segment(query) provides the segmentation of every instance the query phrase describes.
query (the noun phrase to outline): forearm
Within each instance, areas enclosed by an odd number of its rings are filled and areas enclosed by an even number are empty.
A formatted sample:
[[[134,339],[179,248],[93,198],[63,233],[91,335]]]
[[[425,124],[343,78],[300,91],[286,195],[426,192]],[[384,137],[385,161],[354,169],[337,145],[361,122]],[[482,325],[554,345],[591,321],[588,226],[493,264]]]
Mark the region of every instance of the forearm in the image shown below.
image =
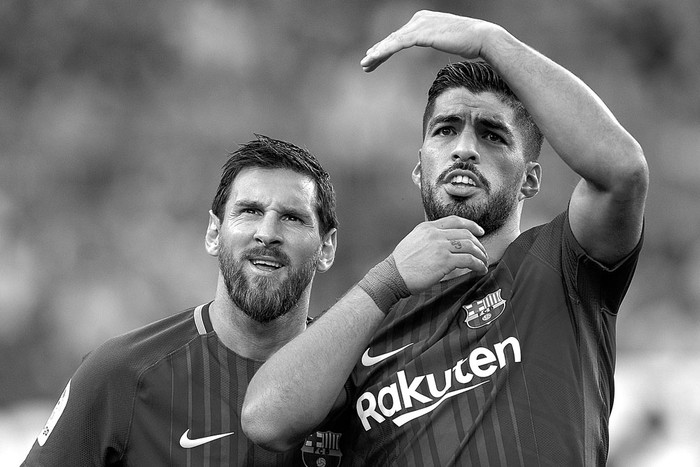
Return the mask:
[[[599,97],[581,80],[564,68],[515,38],[499,26],[491,25],[481,48],[481,56],[493,66],[509,85],[527,109],[557,154],[577,173],[600,190],[612,189],[629,175],[634,177],[634,171],[644,170],[644,159],[641,149],[634,139],[620,124]]]
[[[476,274],[483,274],[487,271],[485,250],[476,237],[484,234],[483,229],[472,221],[455,216],[420,224],[400,242],[389,257],[370,270],[367,275],[329,310],[305,331],[279,350],[264,364],[251,381],[244,402],[241,421],[245,433],[252,441],[269,449],[282,450],[290,448],[321,423],[333,408],[355,364],[360,358],[375,331],[382,322],[388,309],[401,298],[433,285],[457,268],[473,270]]]
[[[242,425],[247,436],[256,443],[274,450],[288,449],[314,429],[331,411],[352,369],[366,347],[374,331],[384,318],[384,314],[364,291],[356,286],[304,332],[273,355],[256,374],[248,387],[242,413]]]

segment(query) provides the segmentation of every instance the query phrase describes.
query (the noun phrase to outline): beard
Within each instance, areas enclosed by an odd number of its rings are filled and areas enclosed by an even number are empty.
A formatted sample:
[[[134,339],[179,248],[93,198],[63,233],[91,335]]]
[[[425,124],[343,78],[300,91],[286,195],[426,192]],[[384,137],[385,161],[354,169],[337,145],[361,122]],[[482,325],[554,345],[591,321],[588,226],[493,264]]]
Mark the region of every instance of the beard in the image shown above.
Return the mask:
[[[432,221],[452,215],[456,215],[473,221],[482,227],[487,235],[498,230],[505,224],[516,208],[518,201],[517,197],[519,184],[519,178],[508,183],[501,188],[492,192],[490,184],[478,170],[474,164],[463,162],[456,162],[453,166],[443,172],[437,179],[437,183],[443,181],[449,172],[458,169],[471,171],[479,180],[486,192],[487,199],[482,202],[469,202],[467,198],[456,198],[451,202],[444,202],[439,199],[436,185],[431,185],[425,182],[421,183],[421,195],[425,213],[428,220]]]
[[[302,294],[313,278],[318,257],[318,253],[298,268],[290,268],[288,277],[282,280],[269,277],[250,277],[244,270],[244,265],[250,258],[258,256],[269,256],[274,258],[280,263],[288,265],[292,262],[287,255],[277,248],[257,247],[247,250],[238,261],[228,248],[222,245],[219,256],[219,266],[230,298],[236,306],[252,319],[261,323],[268,323],[288,313],[298,302]]]

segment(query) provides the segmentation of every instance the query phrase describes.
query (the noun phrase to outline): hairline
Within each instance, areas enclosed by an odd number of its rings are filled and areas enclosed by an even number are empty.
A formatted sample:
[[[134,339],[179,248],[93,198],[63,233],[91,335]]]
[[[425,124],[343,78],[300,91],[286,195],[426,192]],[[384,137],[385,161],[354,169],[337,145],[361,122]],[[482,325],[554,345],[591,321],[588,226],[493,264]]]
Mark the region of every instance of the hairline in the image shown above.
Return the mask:
[[[527,160],[531,160],[536,161],[539,157],[539,150],[537,150],[534,157],[528,157],[527,153],[529,139],[526,134],[528,122],[527,116],[521,115],[522,112],[528,113],[517,97],[499,89],[486,89],[475,92],[470,90],[468,86],[460,84],[453,84],[443,88],[428,101],[424,110],[422,130],[422,140],[425,141],[427,134],[430,121],[434,118],[435,114],[436,101],[444,94],[453,89],[463,89],[476,96],[486,93],[494,95],[497,99],[513,111],[513,122],[515,129],[522,139],[523,153],[523,157]]]

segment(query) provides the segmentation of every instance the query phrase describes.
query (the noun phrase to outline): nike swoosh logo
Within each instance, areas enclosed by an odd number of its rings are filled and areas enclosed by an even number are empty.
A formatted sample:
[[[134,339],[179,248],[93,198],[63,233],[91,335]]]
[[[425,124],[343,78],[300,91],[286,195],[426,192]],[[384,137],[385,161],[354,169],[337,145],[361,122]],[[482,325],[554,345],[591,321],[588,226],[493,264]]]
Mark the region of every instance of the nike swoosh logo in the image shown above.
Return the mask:
[[[234,434],[234,432],[227,433],[215,435],[194,439],[189,439],[189,428],[183,434],[180,439],[180,444],[182,448],[189,449],[194,448],[208,443]]]
[[[400,352],[413,344],[411,342],[403,347],[393,351],[383,354],[376,356],[370,356],[368,347],[362,356],[361,361],[364,366],[368,367],[376,364]]]

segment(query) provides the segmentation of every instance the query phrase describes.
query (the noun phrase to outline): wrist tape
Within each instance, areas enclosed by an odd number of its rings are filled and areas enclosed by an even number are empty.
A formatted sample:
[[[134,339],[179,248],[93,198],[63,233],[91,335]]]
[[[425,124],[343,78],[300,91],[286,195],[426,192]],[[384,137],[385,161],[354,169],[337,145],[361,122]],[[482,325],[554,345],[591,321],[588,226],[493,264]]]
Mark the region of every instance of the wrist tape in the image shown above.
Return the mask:
[[[398,300],[409,296],[410,292],[404,280],[399,273],[394,259],[391,255],[371,269],[357,285],[368,294],[383,313],[387,314],[389,310]]]

